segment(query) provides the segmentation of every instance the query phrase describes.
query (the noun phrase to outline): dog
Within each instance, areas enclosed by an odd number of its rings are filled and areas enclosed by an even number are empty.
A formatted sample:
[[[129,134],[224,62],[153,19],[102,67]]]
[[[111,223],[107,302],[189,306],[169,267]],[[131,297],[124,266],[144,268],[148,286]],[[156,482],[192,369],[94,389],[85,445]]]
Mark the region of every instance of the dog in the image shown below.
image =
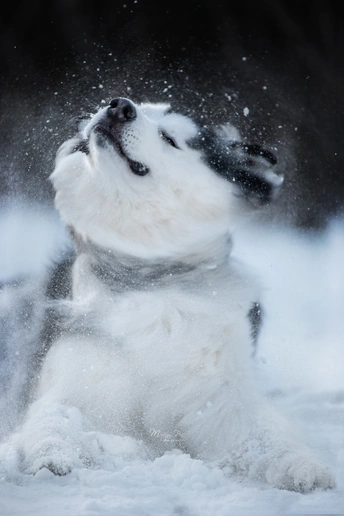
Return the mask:
[[[283,179],[276,170],[276,156],[256,144],[245,144],[230,126],[210,127],[173,110],[166,104],[137,104],[126,98],[116,98],[91,117],[81,121],[76,136],[63,143],[57,153],[55,169],[50,177],[56,193],[55,205],[72,236],[76,257],[60,267],[49,287],[50,291],[63,290],[63,297],[50,295],[47,323],[43,331],[33,398],[19,433],[20,453],[23,471],[34,474],[44,467],[61,476],[78,467],[98,467],[105,453],[116,455],[115,439],[124,438],[133,455],[155,457],[174,447],[208,463],[225,465],[234,473],[263,481],[277,488],[306,492],[316,488],[332,488],[335,484],[331,471],[294,434],[293,430],[260,393],[255,378],[252,352],[259,325],[259,284],[249,270],[231,256],[232,231],[246,215],[272,202],[280,189]],[[71,288],[60,287],[70,278]]]

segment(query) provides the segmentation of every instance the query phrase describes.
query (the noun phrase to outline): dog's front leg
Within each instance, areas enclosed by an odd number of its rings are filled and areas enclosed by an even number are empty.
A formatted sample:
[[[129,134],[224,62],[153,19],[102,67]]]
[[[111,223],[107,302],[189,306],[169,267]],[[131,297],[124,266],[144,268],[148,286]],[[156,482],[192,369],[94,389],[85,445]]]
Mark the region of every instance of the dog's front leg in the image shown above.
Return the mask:
[[[46,395],[31,406],[26,421],[21,430],[21,442],[20,451],[22,456],[24,472],[35,473],[45,467],[57,475],[64,475],[70,472],[73,468],[87,465],[87,460],[80,439],[82,428],[82,417],[80,412],[77,408],[66,405]]]
[[[267,482],[274,487],[302,492],[307,492],[318,487],[325,489],[334,487],[335,482],[328,468],[305,445],[301,444],[288,423],[257,393],[246,374],[237,371],[235,383],[218,377],[208,378],[207,384],[198,389],[198,401],[181,421],[181,427],[186,438],[186,445],[196,457],[230,466],[233,472]]]

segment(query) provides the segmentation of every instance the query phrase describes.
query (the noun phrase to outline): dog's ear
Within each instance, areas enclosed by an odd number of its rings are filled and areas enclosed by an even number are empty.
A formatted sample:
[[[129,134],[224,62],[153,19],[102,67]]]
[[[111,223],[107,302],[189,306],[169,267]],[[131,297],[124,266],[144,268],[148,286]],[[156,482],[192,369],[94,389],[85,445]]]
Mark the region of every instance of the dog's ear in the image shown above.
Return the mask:
[[[223,144],[225,153],[228,157],[225,164],[226,170],[223,170],[225,177],[237,186],[237,193],[248,199],[254,205],[258,207],[266,204],[274,200],[279,191],[284,179],[283,176],[277,173],[277,158],[273,153],[257,144],[249,144],[237,141]]]
[[[239,132],[231,124],[214,128],[203,127],[196,140],[192,142],[192,146],[202,151],[203,158],[206,162],[215,172],[235,185],[235,194],[245,198],[256,207],[262,206],[272,201],[276,196],[283,182],[283,176],[277,173],[277,158],[273,153],[257,144],[249,144],[241,140]]]

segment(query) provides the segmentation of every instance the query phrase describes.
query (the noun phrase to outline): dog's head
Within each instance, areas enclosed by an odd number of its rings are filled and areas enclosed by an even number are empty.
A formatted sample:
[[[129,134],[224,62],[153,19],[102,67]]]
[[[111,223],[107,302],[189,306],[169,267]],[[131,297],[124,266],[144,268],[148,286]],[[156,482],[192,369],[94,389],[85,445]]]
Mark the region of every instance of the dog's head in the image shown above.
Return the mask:
[[[232,140],[227,128],[215,129],[198,125],[188,117],[174,112],[165,104],[136,104],[125,98],[117,98],[81,125],[76,137],[64,143],[58,151],[55,170],[51,176],[56,192],[56,205],[66,223],[85,239],[109,249],[144,257],[174,257],[197,252],[197,248],[204,246],[226,235],[239,215],[247,211],[248,206],[258,207],[271,201],[283,180],[274,171],[275,157],[269,152],[256,145],[248,145],[236,140]]]

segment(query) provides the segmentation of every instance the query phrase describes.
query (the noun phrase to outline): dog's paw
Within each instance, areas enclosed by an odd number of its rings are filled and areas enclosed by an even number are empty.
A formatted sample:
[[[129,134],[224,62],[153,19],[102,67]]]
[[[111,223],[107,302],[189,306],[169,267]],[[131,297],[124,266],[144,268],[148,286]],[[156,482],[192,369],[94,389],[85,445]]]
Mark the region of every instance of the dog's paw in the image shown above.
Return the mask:
[[[79,458],[72,455],[54,454],[47,454],[35,459],[31,463],[26,469],[27,473],[35,474],[39,471],[45,468],[52,472],[53,474],[58,476],[62,476],[66,475],[72,471],[72,469],[85,466]]]
[[[42,442],[40,446],[36,446],[32,448],[31,453],[26,450],[23,460],[24,470],[28,473],[35,474],[44,468],[48,469],[54,474],[60,476],[66,475],[72,471],[72,469],[85,466],[77,450],[68,445],[68,444],[57,439],[50,439]]]
[[[55,476],[62,476],[66,475],[72,471],[72,467],[67,460],[62,460],[58,461],[55,459],[51,459],[47,458],[42,461],[35,461],[35,462],[30,469],[32,473],[36,473],[42,469],[45,468],[52,472]]]
[[[309,492],[317,488],[326,489],[330,489],[335,487],[335,480],[328,467],[315,457],[308,453],[303,452],[301,453],[289,453],[284,456],[274,464],[269,467],[266,473],[266,478],[269,483],[278,488],[305,493]]]

